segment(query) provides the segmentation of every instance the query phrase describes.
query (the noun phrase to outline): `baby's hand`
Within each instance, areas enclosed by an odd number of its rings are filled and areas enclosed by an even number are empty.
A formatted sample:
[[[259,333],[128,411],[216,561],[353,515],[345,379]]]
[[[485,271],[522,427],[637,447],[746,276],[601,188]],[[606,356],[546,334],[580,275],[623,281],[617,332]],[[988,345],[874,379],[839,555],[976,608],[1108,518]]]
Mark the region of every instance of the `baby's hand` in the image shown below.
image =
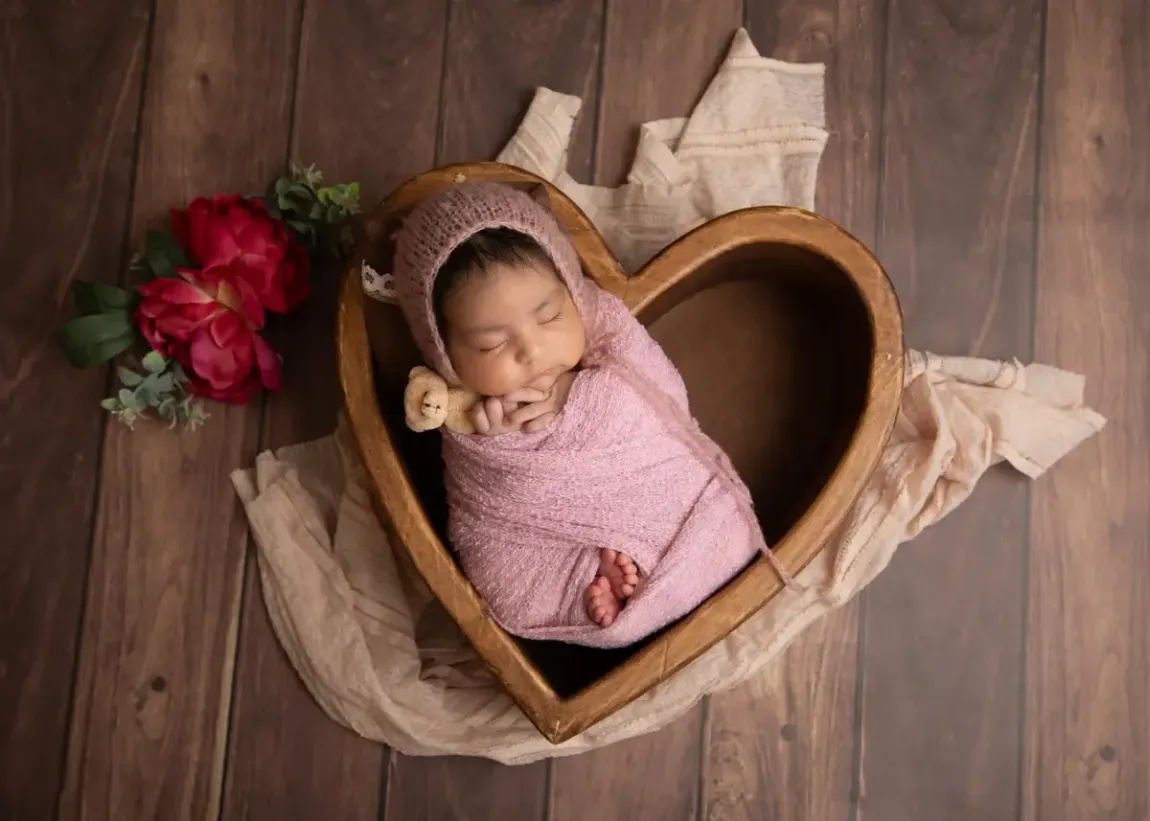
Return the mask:
[[[477,402],[470,411],[471,419],[478,435],[496,436],[521,430],[522,422],[513,420],[513,413],[522,407],[531,406],[526,403],[538,402],[548,397],[543,391],[526,388],[503,397],[487,397]]]
[[[554,420],[563,409],[567,400],[576,375],[572,370],[562,374],[556,381],[549,392],[539,401],[530,401],[510,413],[510,423],[522,426],[522,430],[531,433],[544,429]]]

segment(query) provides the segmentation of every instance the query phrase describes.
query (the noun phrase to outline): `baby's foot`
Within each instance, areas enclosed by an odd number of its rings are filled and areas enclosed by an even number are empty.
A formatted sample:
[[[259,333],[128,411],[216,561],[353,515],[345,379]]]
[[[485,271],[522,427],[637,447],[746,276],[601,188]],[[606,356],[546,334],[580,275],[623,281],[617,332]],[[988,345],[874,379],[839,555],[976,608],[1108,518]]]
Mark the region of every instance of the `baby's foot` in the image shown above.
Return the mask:
[[[597,576],[588,587],[586,593],[588,614],[597,625],[607,628],[615,619],[621,610],[626,599],[634,593],[639,581],[638,568],[630,557],[623,553],[610,549],[603,549],[600,553],[601,561]]]
[[[604,576],[597,576],[588,587],[586,592],[587,612],[591,619],[600,627],[607,627],[615,620],[622,608],[622,603],[612,590],[608,579]]]
[[[621,600],[626,600],[634,593],[639,582],[638,569],[635,563],[627,554],[607,548],[600,551],[601,562],[598,575],[602,577],[606,577],[615,596]]]

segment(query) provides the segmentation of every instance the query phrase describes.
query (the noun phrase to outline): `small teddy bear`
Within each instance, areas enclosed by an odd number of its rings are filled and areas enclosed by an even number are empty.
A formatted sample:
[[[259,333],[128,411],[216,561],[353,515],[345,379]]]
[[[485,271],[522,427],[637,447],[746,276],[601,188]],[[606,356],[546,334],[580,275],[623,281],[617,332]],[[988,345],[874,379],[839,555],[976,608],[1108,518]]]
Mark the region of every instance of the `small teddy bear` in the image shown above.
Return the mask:
[[[462,387],[450,387],[438,373],[424,366],[417,366],[410,371],[408,383],[404,392],[405,422],[411,430],[421,432],[443,427],[460,434],[473,434],[475,429],[469,417],[469,412],[479,398],[477,394]]]

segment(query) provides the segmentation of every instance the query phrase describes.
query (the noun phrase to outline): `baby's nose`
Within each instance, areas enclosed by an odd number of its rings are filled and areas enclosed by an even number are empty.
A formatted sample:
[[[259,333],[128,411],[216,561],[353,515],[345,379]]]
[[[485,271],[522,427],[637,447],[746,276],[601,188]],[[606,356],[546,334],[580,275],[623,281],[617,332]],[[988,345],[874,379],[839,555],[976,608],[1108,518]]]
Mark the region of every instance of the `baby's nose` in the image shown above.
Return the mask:
[[[518,358],[521,363],[527,365],[532,364],[538,358],[539,352],[539,345],[533,341],[527,341],[520,345]]]

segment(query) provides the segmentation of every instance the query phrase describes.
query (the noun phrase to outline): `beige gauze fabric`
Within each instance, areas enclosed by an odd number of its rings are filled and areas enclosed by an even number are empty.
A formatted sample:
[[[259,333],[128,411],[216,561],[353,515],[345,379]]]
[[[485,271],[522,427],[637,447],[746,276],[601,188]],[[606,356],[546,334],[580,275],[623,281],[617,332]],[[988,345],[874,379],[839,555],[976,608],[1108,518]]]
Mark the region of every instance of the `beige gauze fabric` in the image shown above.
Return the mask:
[[[1002,460],[1034,479],[1075,446],[1102,428],[1104,419],[1083,405],[1083,378],[1050,367],[910,352],[900,414],[883,457],[837,536],[797,578],[802,586],[786,589],[736,630],[680,672],[579,736],[557,747],[547,742],[499,686],[414,570],[401,545],[390,545],[371,507],[368,480],[344,426],[326,439],[261,454],[254,468],[232,474],[253,531],[266,604],[277,635],[306,686],[331,717],[365,736],[412,755],[470,754],[513,764],[580,752],[655,730],[685,713],[704,696],[738,685],[780,654],[806,626],[856,594],[886,566],[899,545],[948,513],[968,496],[984,471]],[[745,32],[737,33],[728,58],[690,118],[646,125],[629,183],[615,190],[579,185],[565,171],[566,150],[579,100],[541,88],[516,136],[499,157],[552,180],[583,207],[628,269],[634,270],[666,243],[707,219],[741,206],[781,203],[812,207],[817,166],[826,137],[822,117],[822,66],[793,66],[759,57]]]

